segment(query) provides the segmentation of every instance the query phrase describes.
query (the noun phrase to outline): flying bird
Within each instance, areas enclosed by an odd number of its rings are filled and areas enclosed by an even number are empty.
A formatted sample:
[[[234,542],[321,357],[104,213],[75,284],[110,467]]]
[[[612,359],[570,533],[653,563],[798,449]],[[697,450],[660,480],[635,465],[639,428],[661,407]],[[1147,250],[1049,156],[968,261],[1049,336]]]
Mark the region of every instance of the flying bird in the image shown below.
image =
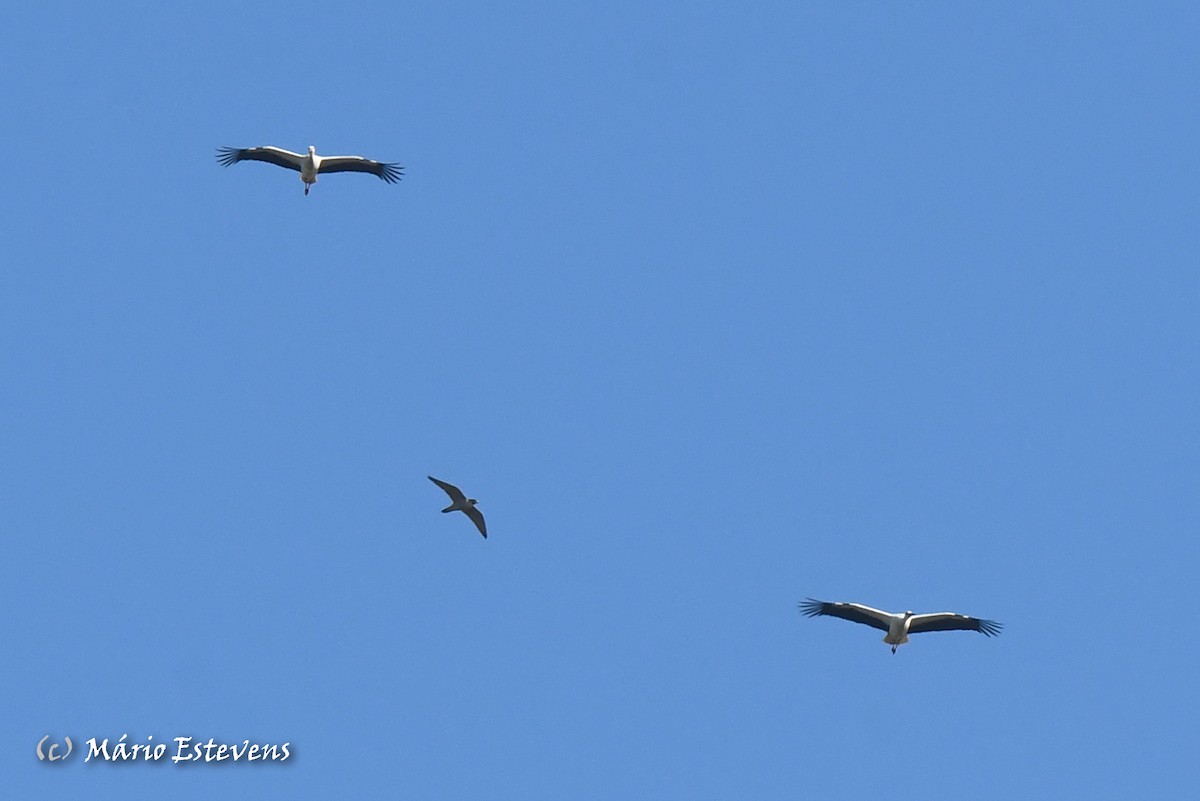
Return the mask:
[[[483,515],[476,507],[477,501],[466,497],[458,487],[430,476],[426,477],[446,492],[452,502],[449,506],[442,510],[442,514],[454,511],[463,511],[472,521],[486,540],[487,533]]]
[[[311,185],[317,182],[318,174],[340,172],[362,172],[374,174],[387,183],[397,183],[403,174],[403,167],[397,164],[379,162],[359,156],[318,156],[314,146],[309,146],[307,155],[296,153],[271,146],[238,149],[227,147],[219,148],[217,158],[220,164],[229,166],[240,161],[261,161],[298,171],[305,185],[304,194],[308,195]]]
[[[962,630],[978,631],[989,637],[999,635],[1003,625],[991,620],[981,619],[951,612],[930,613],[917,615],[910,611],[899,613],[891,613],[856,603],[828,603],[809,598],[798,605],[805,616],[832,616],[858,623],[868,625],[886,632],[883,642],[891,645],[893,655],[901,644],[907,643],[909,634],[937,631]]]

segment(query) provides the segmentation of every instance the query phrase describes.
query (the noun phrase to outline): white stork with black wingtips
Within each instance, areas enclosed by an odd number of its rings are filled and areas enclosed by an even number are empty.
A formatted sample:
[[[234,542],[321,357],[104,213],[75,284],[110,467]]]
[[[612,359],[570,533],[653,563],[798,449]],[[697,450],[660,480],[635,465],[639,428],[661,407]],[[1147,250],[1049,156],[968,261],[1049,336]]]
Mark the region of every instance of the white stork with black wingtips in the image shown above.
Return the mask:
[[[362,172],[374,174],[389,184],[399,181],[403,174],[403,167],[398,164],[378,162],[359,156],[318,156],[314,146],[309,146],[307,155],[296,153],[271,146],[249,148],[235,148],[225,147],[218,149],[217,159],[224,167],[245,160],[261,161],[298,171],[305,185],[304,194],[308,194],[312,184],[317,183],[317,174],[340,172]]]
[[[882,641],[891,645],[893,655],[901,644],[907,643],[909,634],[934,631],[967,630],[980,632],[989,637],[997,636],[1003,627],[999,622],[972,617],[952,612],[929,613],[917,615],[910,611],[899,613],[891,613],[856,603],[836,603],[822,602],[810,598],[799,604],[802,613],[809,617],[822,616],[832,616],[867,625],[887,632]]]

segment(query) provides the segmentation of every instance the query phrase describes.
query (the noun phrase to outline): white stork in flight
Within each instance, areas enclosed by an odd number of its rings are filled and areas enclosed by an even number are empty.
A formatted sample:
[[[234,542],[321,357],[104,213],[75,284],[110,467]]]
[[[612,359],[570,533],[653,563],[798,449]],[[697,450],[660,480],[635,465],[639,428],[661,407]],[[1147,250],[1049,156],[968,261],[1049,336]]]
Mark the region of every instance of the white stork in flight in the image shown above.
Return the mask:
[[[318,174],[340,172],[364,172],[374,174],[387,183],[397,183],[403,174],[403,167],[397,164],[379,162],[359,156],[318,156],[314,146],[309,146],[307,154],[296,153],[272,146],[241,148],[225,147],[218,149],[217,161],[225,167],[244,160],[262,161],[298,171],[305,185],[304,194],[308,194],[312,184],[316,183]]]
[[[858,623],[868,625],[886,632],[883,642],[891,645],[893,655],[901,644],[907,643],[909,634],[937,631],[962,630],[976,631],[991,637],[999,634],[1003,626],[997,622],[950,612],[915,614],[911,611],[900,613],[891,613],[856,603],[836,603],[822,602],[810,598],[799,604],[801,612],[808,617],[832,616]]]

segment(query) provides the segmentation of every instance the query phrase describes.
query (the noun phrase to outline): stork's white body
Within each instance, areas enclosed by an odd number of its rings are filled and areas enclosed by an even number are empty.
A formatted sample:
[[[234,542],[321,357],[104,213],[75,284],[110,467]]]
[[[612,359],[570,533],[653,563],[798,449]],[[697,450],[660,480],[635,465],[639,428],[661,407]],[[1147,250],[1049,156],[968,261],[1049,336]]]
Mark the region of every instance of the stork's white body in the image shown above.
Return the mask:
[[[308,146],[308,152],[301,163],[300,176],[305,185],[305,194],[307,195],[312,184],[317,182],[317,176],[319,169],[321,157],[316,155],[315,150],[315,146]]]
[[[889,615],[888,626],[888,632],[882,640],[887,644],[892,645],[893,654],[900,645],[908,642],[908,632],[913,612],[909,611],[903,614],[895,614]]]

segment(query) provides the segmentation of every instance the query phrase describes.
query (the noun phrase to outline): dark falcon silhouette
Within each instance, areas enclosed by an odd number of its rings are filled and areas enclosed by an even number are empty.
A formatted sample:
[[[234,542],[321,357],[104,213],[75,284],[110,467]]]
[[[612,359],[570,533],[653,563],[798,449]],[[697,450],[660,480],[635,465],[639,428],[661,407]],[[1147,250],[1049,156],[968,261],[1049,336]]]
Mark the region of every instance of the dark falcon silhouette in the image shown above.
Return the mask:
[[[452,502],[449,506],[442,510],[442,514],[454,511],[462,511],[472,520],[484,538],[488,538],[483,514],[476,508],[477,501],[467,497],[458,487],[428,475],[430,480],[446,492]]]

